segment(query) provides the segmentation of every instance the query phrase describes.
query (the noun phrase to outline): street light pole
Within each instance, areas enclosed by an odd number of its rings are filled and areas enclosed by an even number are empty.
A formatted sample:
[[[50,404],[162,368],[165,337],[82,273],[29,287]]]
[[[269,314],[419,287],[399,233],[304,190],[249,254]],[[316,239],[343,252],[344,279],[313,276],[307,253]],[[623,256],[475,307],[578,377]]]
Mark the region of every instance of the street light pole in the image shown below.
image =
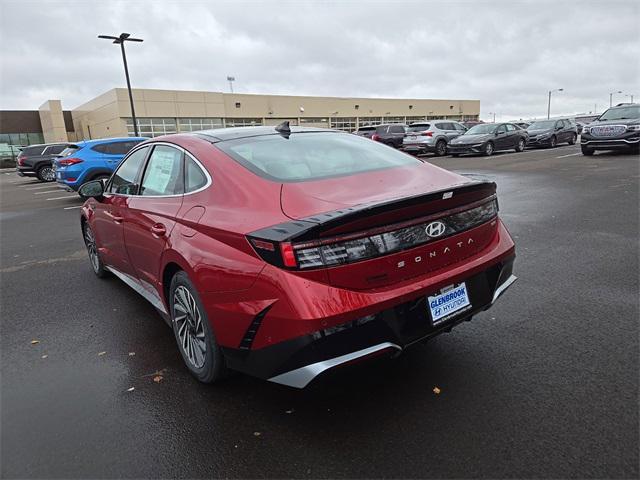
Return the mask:
[[[97,38],[113,40],[112,43],[120,45],[122,54],[125,73],[132,117],[134,129],[134,135],[138,137],[138,126],[136,117],[132,92],[125,51],[124,44],[125,41],[142,42],[144,39],[135,38],[131,38],[129,33],[121,33],[118,37],[103,35],[99,35]]]
[[[233,93],[234,93],[233,90],[232,82],[235,81],[235,77],[233,76],[227,76],[227,81],[229,82],[230,88],[230,92]]]
[[[557,91],[558,92],[562,92],[563,90],[563,88],[558,88],[560,89],[550,90],[548,93],[548,113],[547,118],[550,119],[550,115],[551,97],[552,93]]]
[[[612,98],[613,94],[618,93],[616,94],[620,94],[623,92],[621,91],[617,91],[615,92],[611,92],[609,93],[610,97],[610,107],[612,107]]]
[[[490,112],[487,114],[492,115],[493,115],[493,123],[497,122],[496,121],[496,113],[494,112]]]
[[[632,94],[625,94],[625,97],[630,97],[630,102],[633,103],[634,101],[634,95]]]

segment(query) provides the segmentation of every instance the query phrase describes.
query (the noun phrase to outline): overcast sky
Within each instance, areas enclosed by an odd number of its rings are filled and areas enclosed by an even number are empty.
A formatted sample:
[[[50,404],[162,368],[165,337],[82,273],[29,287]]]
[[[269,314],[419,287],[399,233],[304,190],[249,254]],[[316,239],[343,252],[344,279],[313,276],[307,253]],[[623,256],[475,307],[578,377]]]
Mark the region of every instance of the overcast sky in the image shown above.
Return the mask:
[[[226,75],[235,75],[234,91],[248,93],[415,98],[480,99],[483,120],[493,111],[503,120],[547,115],[547,91],[564,87],[564,92],[553,94],[552,114],[568,114],[601,110],[609,104],[609,92],[623,90],[614,96],[614,103],[629,100],[624,94],[632,94],[640,102],[640,1],[441,1],[282,1],[278,2],[100,1],[56,1],[0,0],[0,109],[35,109],[47,99],[62,99],[63,109],[72,109],[112,87],[126,87],[119,48],[95,36],[128,32],[144,39],[144,43],[126,45],[133,87],[229,92]]]

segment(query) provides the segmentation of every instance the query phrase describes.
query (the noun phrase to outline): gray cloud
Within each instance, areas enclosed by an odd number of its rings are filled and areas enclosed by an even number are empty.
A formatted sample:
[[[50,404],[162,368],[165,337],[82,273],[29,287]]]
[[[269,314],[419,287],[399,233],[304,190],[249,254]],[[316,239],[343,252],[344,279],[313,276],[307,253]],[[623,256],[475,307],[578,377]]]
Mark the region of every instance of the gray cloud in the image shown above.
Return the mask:
[[[5,1],[1,5],[0,109],[33,109],[49,98],[61,98],[64,108],[72,108],[109,89],[124,84],[119,48],[95,36],[127,31],[146,39],[143,43],[127,46],[133,87],[227,91],[226,74],[235,74],[237,92],[312,95],[480,99],[484,118],[495,111],[504,119],[546,115],[547,90],[561,87],[566,90],[553,96],[554,114],[586,112],[608,106],[609,92],[621,90],[640,99],[640,3],[633,1],[511,1],[475,1],[439,2],[416,1],[274,2],[153,2]],[[617,94],[616,102],[626,98]]]

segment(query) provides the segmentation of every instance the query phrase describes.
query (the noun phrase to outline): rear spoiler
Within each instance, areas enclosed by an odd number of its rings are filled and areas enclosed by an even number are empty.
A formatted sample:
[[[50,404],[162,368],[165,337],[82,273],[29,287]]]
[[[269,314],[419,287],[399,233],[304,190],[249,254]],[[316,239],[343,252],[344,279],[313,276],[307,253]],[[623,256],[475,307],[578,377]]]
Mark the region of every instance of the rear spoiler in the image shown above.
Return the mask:
[[[425,204],[434,203],[435,211],[446,210],[451,207],[461,205],[461,203],[456,201],[463,194],[467,203],[484,198],[494,198],[497,186],[495,182],[483,181],[472,181],[456,186],[452,186],[424,194],[392,199],[382,202],[371,202],[307,217],[300,219],[296,219],[249,233],[247,237],[275,242],[294,241],[305,241],[318,238],[321,232],[326,232],[362,217],[375,216],[386,213],[399,208],[409,208]],[[439,209],[442,203],[451,204]]]

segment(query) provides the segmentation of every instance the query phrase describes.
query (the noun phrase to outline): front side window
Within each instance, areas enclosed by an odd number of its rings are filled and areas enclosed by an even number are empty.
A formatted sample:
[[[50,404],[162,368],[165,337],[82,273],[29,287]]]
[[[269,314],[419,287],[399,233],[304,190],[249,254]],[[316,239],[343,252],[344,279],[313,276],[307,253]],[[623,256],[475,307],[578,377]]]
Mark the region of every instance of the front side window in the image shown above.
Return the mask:
[[[280,181],[304,181],[331,177],[351,175],[359,173],[396,167],[412,166],[421,164],[420,160],[390,148],[377,142],[372,142],[364,137],[340,133],[318,132],[314,133],[293,133],[288,138],[278,135],[267,135],[220,142],[214,145],[257,175]]]
[[[497,133],[506,133],[506,126],[504,125],[500,125],[497,130]]]
[[[130,195],[134,195],[137,189],[136,180],[140,169],[148,152],[149,148],[145,146],[137,150],[125,159],[113,175],[110,184],[107,189],[109,193]]]
[[[141,142],[130,141],[125,142],[116,142],[108,144],[107,153],[114,155],[124,155],[130,151],[136,144]]]
[[[183,155],[182,151],[172,147],[164,145],[158,145],[153,150],[147,163],[140,189],[140,195],[145,196],[162,196],[183,194],[183,186],[182,163]]]

